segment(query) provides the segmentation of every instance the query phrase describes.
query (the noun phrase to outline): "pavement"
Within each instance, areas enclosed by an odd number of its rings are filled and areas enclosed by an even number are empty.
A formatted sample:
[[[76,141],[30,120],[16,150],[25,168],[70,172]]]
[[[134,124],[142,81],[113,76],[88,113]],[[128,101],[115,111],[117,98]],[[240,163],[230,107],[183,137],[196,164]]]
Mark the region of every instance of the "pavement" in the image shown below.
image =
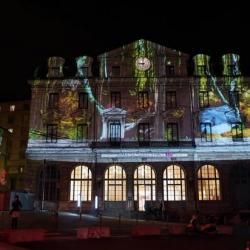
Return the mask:
[[[57,216],[53,213],[48,211],[30,212],[23,212],[19,220],[18,228],[25,229],[42,228],[46,230],[46,236],[44,242],[21,243],[12,245],[3,242],[2,232],[6,229],[10,229],[11,219],[7,211],[3,212],[0,211],[0,250],[53,249],[81,249],[82,244],[82,240],[77,240],[76,235],[77,229],[82,227],[103,226],[110,226],[112,238],[108,239],[100,239],[98,243],[93,243],[99,239],[92,239],[85,241],[84,245],[88,246],[92,249],[101,249],[102,243],[103,242],[112,248],[118,241],[129,249],[133,249],[133,245],[138,247],[136,249],[150,249],[162,249],[160,243],[169,246],[165,249],[190,249],[194,250],[209,249],[245,250],[244,246],[247,240],[250,240],[250,227],[246,225],[235,226],[233,235],[199,236],[171,236],[167,234],[170,224],[181,224],[179,223],[166,223],[165,221],[141,220],[126,219],[124,218],[98,217],[86,214],[80,215],[75,213],[61,212]],[[162,234],[157,238],[146,237],[139,239],[131,238],[131,230],[136,225],[156,225],[160,227]],[[152,242],[160,248],[154,247],[150,248]],[[122,249],[123,246],[118,246],[116,247]]]

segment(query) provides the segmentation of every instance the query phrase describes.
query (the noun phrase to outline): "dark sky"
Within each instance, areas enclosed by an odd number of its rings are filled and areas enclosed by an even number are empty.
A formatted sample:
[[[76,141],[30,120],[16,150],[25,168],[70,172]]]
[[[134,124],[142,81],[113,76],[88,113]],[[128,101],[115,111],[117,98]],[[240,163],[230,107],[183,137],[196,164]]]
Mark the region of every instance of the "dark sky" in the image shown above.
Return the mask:
[[[1,54],[1,86],[0,100],[30,99],[27,80],[32,78],[35,68],[39,65],[45,64],[47,57],[59,55],[66,58],[67,63],[74,63],[74,57],[85,54],[90,55],[96,55],[140,38],[144,38],[171,48],[177,49],[192,55],[203,52],[212,55],[215,61],[219,60],[223,53],[233,52],[241,54],[241,63],[244,67],[245,73],[249,75],[248,67],[250,66],[249,32],[248,9],[237,2],[231,5],[218,6],[210,1],[199,1],[199,4],[188,0],[183,6],[182,1],[171,1],[152,1],[131,1],[116,1],[112,4],[107,1],[84,0],[80,1],[46,0],[7,0],[1,3],[0,28]]]

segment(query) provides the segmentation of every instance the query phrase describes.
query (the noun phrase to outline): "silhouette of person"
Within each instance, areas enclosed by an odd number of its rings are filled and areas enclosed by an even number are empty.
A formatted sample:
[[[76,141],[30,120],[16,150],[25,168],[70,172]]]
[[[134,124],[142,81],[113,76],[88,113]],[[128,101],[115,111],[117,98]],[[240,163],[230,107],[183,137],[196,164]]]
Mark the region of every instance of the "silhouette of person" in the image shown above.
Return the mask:
[[[19,196],[17,195],[15,195],[14,201],[12,203],[12,208],[10,212],[11,218],[12,218],[11,223],[11,228],[13,229],[17,229],[18,223],[18,219],[20,216],[20,211],[22,207],[22,204],[20,200],[19,201]]]

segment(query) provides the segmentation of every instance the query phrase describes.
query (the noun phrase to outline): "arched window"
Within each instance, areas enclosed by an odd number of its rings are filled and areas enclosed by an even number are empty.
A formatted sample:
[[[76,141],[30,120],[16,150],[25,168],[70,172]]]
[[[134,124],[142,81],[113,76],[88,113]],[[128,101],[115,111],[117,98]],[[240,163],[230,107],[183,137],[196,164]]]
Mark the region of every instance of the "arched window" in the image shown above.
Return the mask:
[[[138,201],[138,207],[140,211],[144,211],[145,209],[145,201],[149,201],[157,199],[156,198],[156,196],[155,173],[151,166],[147,165],[141,165],[135,170],[134,175],[134,200]]]
[[[125,172],[121,166],[115,165],[111,165],[105,172],[105,195],[104,197],[105,201],[122,201],[126,200],[126,176]]]
[[[73,201],[80,201],[78,200],[85,201],[91,201],[92,183],[92,175],[90,170],[87,166],[83,166],[81,165],[74,168],[71,174],[70,194],[70,200]]]
[[[185,177],[183,169],[179,166],[175,165],[170,165],[164,170],[163,177],[164,200],[175,201],[185,200],[186,191],[185,190]]]
[[[198,192],[199,200],[219,200],[221,199],[220,190],[220,182],[218,170],[213,166],[211,165],[203,165],[198,171]]]

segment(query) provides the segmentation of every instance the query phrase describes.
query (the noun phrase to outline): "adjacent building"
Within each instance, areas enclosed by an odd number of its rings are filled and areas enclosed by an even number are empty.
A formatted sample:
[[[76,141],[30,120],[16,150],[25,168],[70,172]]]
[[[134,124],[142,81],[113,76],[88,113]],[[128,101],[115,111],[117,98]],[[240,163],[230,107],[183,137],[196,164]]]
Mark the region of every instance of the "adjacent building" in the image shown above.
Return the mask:
[[[27,152],[27,166],[25,174],[25,184],[27,189],[36,193],[39,206],[46,208],[56,207],[62,210],[75,210],[80,208],[89,212],[99,209],[106,214],[121,214],[128,216],[146,212],[148,207],[159,207],[161,203],[169,213],[182,215],[197,210],[204,212],[226,213],[236,209],[244,209],[250,207],[250,200],[246,191],[250,186],[250,92],[249,79],[241,74],[238,54],[222,55],[220,74],[216,76],[208,55],[198,54],[192,58],[187,54],[142,39],[117,49],[99,55],[96,60],[88,56],[81,56],[75,59],[76,71],[73,76],[64,75],[64,59],[60,57],[52,57],[48,59],[48,70],[46,76],[29,81],[32,91],[29,137]],[[189,67],[193,65],[191,73]]]
[[[29,99],[24,101],[2,102],[0,104],[0,126],[2,133],[2,141],[1,138],[1,133],[0,131],[1,150],[1,154],[0,171],[3,170],[6,174],[6,182],[4,186],[5,191],[19,190],[24,188],[23,183],[23,174],[25,170],[26,162],[25,152],[27,147],[28,136],[29,128],[29,119],[30,103]]]

